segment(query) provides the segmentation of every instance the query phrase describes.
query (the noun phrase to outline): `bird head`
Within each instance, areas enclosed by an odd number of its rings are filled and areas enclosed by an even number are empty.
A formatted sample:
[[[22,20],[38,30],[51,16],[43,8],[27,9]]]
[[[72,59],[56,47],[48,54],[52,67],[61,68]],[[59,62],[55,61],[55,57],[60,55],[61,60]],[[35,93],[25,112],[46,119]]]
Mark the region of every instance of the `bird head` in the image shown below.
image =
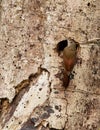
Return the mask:
[[[68,39],[60,41],[57,45],[57,52],[59,53],[64,50],[64,48],[68,47],[69,49],[73,50],[77,50],[79,47],[79,43],[74,40],[70,38],[68,38]]]

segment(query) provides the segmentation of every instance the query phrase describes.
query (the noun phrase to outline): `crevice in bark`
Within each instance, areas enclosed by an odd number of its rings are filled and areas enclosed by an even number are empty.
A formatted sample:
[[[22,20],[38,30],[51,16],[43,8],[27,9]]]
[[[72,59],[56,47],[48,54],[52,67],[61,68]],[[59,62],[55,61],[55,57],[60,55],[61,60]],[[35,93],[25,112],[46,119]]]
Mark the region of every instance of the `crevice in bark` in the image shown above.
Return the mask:
[[[90,95],[94,95],[99,96],[100,94],[98,93],[86,92],[88,91],[78,89],[74,90],[70,89],[67,89],[67,92],[76,92],[84,94],[88,95],[86,94]]]
[[[44,68],[41,67],[41,64],[39,68],[38,66],[38,70],[37,73],[33,74],[29,74],[31,75],[27,78],[29,79],[24,80],[16,86],[14,87],[15,89],[15,95],[11,103],[9,103],[9,100],[7,98],[3,99],[1,99],[0,106],[0,122],[1,122],[3,123],[1,125],[3,128],[6,123],[11,117],[15,111],[18,104],[25,93],[28,92],[31,86],[32,83],[32,85],[36,83],[39,77],[42,73],[43,71],[48,73],[49,74],[48,78],[50,75],[50,74],[48,70]],[[49,88],[51,84],[52,83],[50,83]],[[3,119],[3,118],[6,119],[4,120]],[[3,122],[1,121],[3,120],[3,121]]]

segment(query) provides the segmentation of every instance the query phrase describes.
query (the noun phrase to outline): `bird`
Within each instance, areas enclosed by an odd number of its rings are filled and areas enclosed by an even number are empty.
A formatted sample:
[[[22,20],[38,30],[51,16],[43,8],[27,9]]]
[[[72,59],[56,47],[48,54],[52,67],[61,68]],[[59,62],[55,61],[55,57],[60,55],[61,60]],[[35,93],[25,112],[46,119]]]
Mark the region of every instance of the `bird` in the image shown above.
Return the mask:
[[[79,43],[74,40],[70,38],[63,40],[58,43],[57,46],[57,51],[59,56],[62,51],[63,55],[63,57],[62,55],[65,70],[64,75],[64,83],[66,80],[66,85],[70,84],[69,83],[70,78],[71,76],[71,72],[73,68],[76,63],[77,59],[77,53],[79,49]]]

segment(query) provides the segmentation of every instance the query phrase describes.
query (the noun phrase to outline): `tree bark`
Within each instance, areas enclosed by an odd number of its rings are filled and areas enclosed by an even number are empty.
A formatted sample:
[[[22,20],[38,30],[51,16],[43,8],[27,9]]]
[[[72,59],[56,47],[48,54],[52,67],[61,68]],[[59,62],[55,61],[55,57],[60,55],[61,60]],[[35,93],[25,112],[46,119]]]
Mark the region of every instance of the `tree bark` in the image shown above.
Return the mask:
[[[0,130],[67,130],[99,130],[100,126],[100,69],[100,42],[99,35],[100,37],[99,26],[99,13],[100,15],[99,6],[99,0],[94,1],[90,0],[85,1],[83,0],[47,0],[49,1],[41,0],[7,0],[0,0],[0,60],[0,126]],[[56,49],[57,43],[62,40],[69,38],[70,37],[76,41],[80,43],[80,50],[78,54],[78,58],[77,62],[72,71],[73,77],[66,89],[63,85],[64,68],[62,56],[58,56]]]

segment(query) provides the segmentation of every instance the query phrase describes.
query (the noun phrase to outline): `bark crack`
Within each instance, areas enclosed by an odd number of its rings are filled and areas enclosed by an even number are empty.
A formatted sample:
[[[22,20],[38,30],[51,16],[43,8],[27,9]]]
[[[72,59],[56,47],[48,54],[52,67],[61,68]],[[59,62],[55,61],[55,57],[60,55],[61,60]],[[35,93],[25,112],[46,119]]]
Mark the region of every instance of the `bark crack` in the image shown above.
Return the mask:
[[[43,72],[43,71],[48,73],[48,79],[50,75],[50,74],[48,70],[44,68],[41,67],[41,64],[38,68],[38,70],[34,75],[33,73],[29,75],[28,79],[26,79],[22,81],[16,86],[14,87],[15,89],[15,95],[11,103],[9,103],[9,100],[7,98],[3,99],[1,99],[0,106],[0,122],[1,122],[3,123],[1,125],[3,128],[6,123],[10,118],[13,114],[18,104],[25,93],[30,90],[31,85],[32,83],[32,85],[36,83],[39,77]],[[49,87],[51,84],[52,83],[49,83]],[[3,119],[5,116],[5,120],[4,121]],[[3,120],[3,121],[3,122],[1,121]]]
[[[65,124],[63,130],[65,130],[67,122],[68,122],[68,118],[67,109],[67,104],[68,106],[67,102],[68,102],[66,95],[66,90],[65,88],[64,92],[66,103],[66,117]]]
[[[99,96],[100,94],[98,93],[87,92],[83,90],[78,89],[76,90],[67,89],[68,92],[78,92],[83,94],[94,95]]]

